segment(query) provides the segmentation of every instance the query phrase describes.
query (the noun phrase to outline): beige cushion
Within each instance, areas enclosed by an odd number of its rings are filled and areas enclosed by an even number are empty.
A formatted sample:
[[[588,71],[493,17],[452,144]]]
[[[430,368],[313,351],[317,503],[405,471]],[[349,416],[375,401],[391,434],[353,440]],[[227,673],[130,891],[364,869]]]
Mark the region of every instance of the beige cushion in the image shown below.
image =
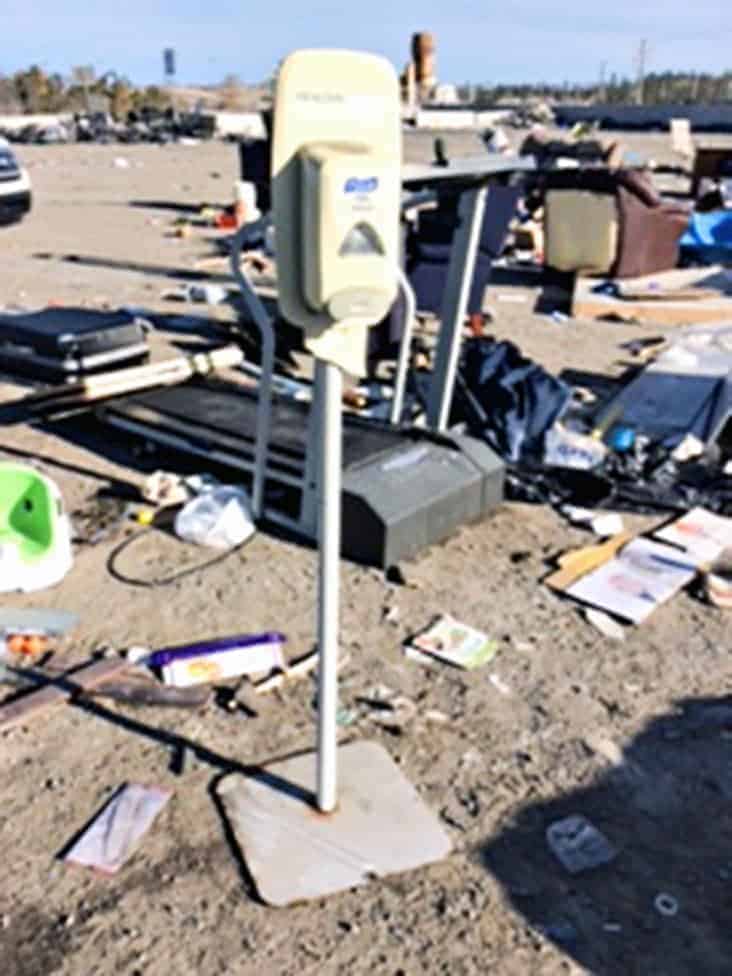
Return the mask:
[[[546,193],[545,206],[545,264],[562,271],[582,271],[604,273],[609,271],[615,260],[619,235],[617,206],[614,196],[581,190],[551,190]]]

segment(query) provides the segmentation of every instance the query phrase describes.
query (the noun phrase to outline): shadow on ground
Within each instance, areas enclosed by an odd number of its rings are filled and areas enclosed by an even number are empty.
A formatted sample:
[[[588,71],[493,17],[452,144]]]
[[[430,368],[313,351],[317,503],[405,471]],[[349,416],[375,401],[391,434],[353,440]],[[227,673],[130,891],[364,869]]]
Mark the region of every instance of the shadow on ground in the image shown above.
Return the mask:
[[[600,976],[686,976],[691,973],[718,976],[732,972],[732,698],[679,701],[677,711],[652,720],[623,752],[623,761],[587,788],[528,806],[479,851],[482,861],[503,885],[515,910],[591,973]],[[546,843],[546,828],[553,822],[575,814],[586,816],[619,851],[613,862],[584,874],[570,875],[553,856]],[[676,914],[662,914],[655,905],[659,894],[669,894],[678,907]]]

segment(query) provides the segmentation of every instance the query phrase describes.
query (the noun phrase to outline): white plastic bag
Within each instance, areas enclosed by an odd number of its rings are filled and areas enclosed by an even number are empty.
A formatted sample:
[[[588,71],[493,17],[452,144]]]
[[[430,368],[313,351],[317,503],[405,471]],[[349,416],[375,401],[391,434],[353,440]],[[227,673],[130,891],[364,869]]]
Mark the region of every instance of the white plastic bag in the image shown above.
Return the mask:
[[[239,545],[248,539],[255,531],[248,495],[243,489],[232,486],[218,486],[202,493],[186,504],[177,514],[174,527],[177,536],[183,540],[204,546],[220,549],[227,549]]]
[[[544,463],[552,466],[577,469],[590,470],[601,464],[607,452],[605,445],[601,441],[568,429],[557,422],[545,435],[544,446]]]

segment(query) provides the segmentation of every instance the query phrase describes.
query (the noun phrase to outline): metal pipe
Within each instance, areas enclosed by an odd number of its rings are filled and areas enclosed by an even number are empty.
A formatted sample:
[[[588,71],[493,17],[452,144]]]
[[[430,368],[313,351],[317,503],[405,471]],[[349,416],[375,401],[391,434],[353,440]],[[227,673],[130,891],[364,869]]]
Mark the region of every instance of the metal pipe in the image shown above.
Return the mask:
[[[459,207],[459,224],[455,232],[451,250],[443,303],[439,338],[430,388],[427,416],[429,430],[442,433],[447,429],[462,338],[462,331],[473,279],[488,190],[485,185],[463,192]]]
[[[337,680],[339,625],[339,574],[341,523],[342,378],[340,370],[334,365],[316,359],[315,381],[320,403],[320,424],[318,480],[319,597],[318,602],[318,741],[317,764],[317,803],[319,810],[325,813],[333,812],[337,804],[337,732],[338,684]]]
[[[245,224],[237,230],[232,240],[230,259],[232,273],[240,288],[245,306],[260,333],[262,348],[261,378],[259,383],[257,407],[257,420],[252,491],[252,509],[255,520],[263,516],[264,497],[267,463],[267,455],[271,426],[272,373],[274,368],[275,338],[271,320],[262,302],[241,268],[240,260],[241,250],[244,239],[252,233],[255,224]],[[267,220],[263,218],[256,223],[265,226]]]
[[[390,422],[395,425],[399,423],[402,416],[404,396],[416,311],[416,300],[414,292],[403,269],[399,267],[397,274],[400,287],[405,299],[405,323],[398,356],[393,393],[393,397],[390,415]]]

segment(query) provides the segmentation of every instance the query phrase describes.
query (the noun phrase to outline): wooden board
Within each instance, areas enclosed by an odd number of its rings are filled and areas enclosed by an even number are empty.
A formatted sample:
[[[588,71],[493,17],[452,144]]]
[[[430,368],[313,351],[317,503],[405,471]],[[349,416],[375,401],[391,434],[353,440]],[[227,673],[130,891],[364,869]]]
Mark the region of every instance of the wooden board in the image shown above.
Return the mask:
[[[572,301],[572,317],[580,319],[617,319],[625,321],[671,326],[732,320],[732,294],[725,294],[725,275],[720,267],[678,269],[634,279],[616,280],[616,284],[622,292],[631,297],[625,298],[597,293],[592,290],[602,283],[602,278],[577,276]],[[697,292],[699,297],[690,297]]]
[[[585,547],[565,553],[558,560],[560,568],[544,580],[545,585],[559,591],[563,591],[589,572],[613,558],[621,548],[633,539],[636,535],[631,531],[626,531],[602,543]]]
[[[74,695],[98,686],[107,680],[116,677],[131,667],[130,662],[123,658],[110,658],[91,662],[72,671],[66,671],[57,677],[45,679],[50,682],[20,697],[8,704],[0,706],[0,732],[5,731],[34,719],[43,713],[66,702]],[[46,676],[39,673],[39,685]]]

